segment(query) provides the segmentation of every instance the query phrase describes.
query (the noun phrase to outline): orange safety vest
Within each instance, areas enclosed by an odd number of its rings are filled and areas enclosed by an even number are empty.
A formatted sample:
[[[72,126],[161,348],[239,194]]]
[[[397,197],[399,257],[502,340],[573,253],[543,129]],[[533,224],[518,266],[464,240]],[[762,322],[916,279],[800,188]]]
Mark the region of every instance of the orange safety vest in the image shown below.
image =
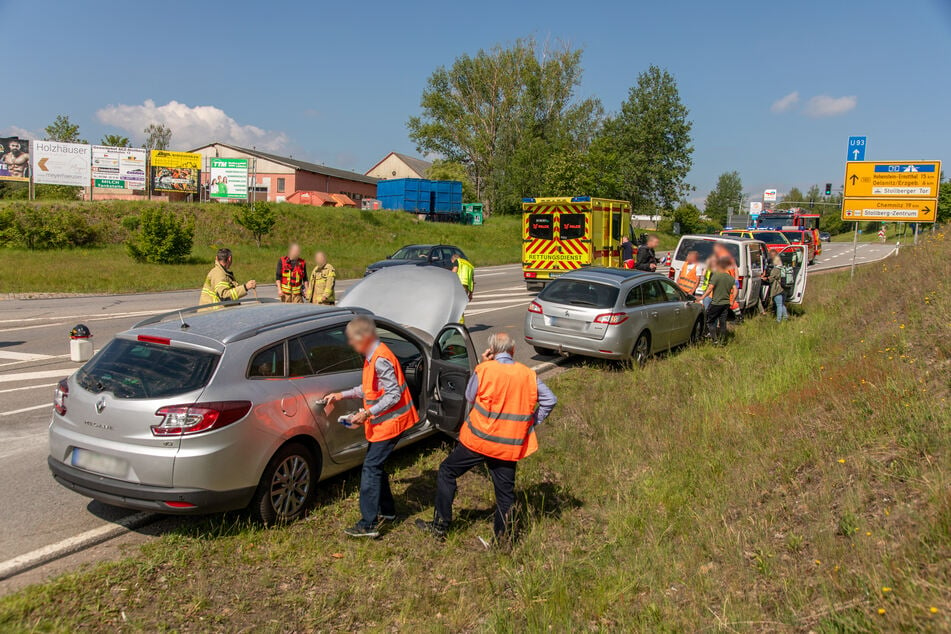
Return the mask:
[[[477,366],[475,371],[478,378],[478,392],[465,423],[460,430],[459,441],[469,449],[485,456],[508,461],[517,461],[535,452],[538,447],[534,426],[534,414],[537,401],[537,379],[534,371],[521,363],[503,364],[496,361],[488,361]]]
[[[680,272],[680,275],[677,282],[678,286],[685,292],[691,295],[694,293],[699,285],[700,279],[698,272],[698,268],[696,264],[687,264],[685,263]]]
[[[298,258],[296,265],[292,266],[291,261],[287,256],[283,256],[280,261],[281,263],[281,272],[280,289],[281,293],[288,295],[301,294],[305,275],[305,271],[306,265],[304,259]]]
[[[397,382],[401,393],[399,401],[389,409],[371,418],[365,427],[366,439],[371,442],[377,442],[394,438],[413,426],[420,420],[412,400],[411,395],[398,359],[386,345],[380,342],[369,360],[364,361],[362,380],[362,387],[364,395],[364,409],[368,410],[383,397],[384,391],[380,386],[375,370],[377,358],[382,358],[390,362],[395,371]]]

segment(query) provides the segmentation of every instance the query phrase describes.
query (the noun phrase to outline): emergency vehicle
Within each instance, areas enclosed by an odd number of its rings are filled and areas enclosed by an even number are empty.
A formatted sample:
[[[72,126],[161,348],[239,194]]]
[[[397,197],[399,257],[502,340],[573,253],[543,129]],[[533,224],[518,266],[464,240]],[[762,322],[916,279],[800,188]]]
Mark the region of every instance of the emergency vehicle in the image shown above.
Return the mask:
[[[577,196],[569,197],[523,198],[523,236],[522,259],[524,279],[529,290],[537,290],[560,275],[588,266],[620,267],[620,239],[630,231],[631,204],[626,201]]]

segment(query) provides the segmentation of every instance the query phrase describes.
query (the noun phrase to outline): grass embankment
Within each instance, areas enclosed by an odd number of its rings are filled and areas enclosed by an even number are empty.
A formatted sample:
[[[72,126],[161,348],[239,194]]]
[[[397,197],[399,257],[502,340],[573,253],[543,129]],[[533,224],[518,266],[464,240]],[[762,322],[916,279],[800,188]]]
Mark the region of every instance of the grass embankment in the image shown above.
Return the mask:
[[[940,236],[887,262],[859,269],[853,283],[845,273],[812,277],[804,313],[782,326],[769,319],[748,320],[727,348],[686,349],[633,372],[599,364],[570,370],[550,382],[562,401],[542,431],[542,450],[519,466],[520,540],[511,552],[484,552],[475,539],[490,532],[491,486],[485,473],[471,473],[460,481],[458,529],[445,544],[435,543],[405,522],[392,528],[377,542],[350,541],[339,531],[357,518],[357,472],[327,483],[309,520],[283,528],[260,529],[230,517],[197,522],[153,542],[123,561],[96,566],[0,600],[0,631],[54,630],[465,631],[797,631],[836,632],[951,630],[951,422],[948,414],[951,292],[947,271],[951,242]],[[403,510],[419,518],[430,515],[436,468],[449,446],[436,442],[399,453],[392,485]]]
[[[520,217],[497,215],[478,227],[418,221],[415,215],[401,212],[305,207],[288,204],[277,205],[278,222],[259,250],[247,231],[233,222],[231,206],[217,204],[177,205],[169,206],[196,215],[196,231],[191,257],[188,263],[179,265],[138,264],[129,257],[123,243],[128,234],[121,221],[126,215],[133,215],[147,203],[74,203],[76,210],[89,215],[94,225],[110,244],[102,247],[40,251],[0,248],[0,293],[48,292],[117,293],[199,288],[219,246],[227,246],[235,252],[234,271],[240,280],[252,279],[273,283],[275,265],[291,241],[299,241],[309,262],[316,250],[325,250],[341,277],[362,277],[367,264],[385,257],[404,244],[443,242],[460,246],[477,266],[519,262],[521,248]]]
[[[886,225],[886,243],[893,243],[900,239],[904,244],[910,244],[914,238],[914,232],[906,225],[902,223],[892,223]],[[870,231],[864,230],[858,237],[858,242],[879,242],[878,231]],[[832,242],[852,242],[854,238],[852,230],[850,230],[843,233],[834,235],[830,238]],[[926,234],[931,232],[932,228],[932,224],[921,224],[919,227],[919,239],[922,239]]]

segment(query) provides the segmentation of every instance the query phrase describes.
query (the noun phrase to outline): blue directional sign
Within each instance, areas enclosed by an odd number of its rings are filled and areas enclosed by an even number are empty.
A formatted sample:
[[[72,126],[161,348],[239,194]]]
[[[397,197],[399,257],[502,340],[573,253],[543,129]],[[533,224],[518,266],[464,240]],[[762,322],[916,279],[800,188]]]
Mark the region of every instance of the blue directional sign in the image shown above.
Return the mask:
[[[867,140],[867,136],[849,136],[847,161],[864,161],[865,159]]]

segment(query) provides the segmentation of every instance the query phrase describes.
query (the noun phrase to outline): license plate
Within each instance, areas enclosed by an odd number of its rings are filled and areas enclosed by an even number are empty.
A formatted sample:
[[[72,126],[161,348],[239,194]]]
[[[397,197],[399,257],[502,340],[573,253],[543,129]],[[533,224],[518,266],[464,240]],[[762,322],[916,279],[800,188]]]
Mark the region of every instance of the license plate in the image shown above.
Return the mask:
[[[110,456],[100,454],[87,450],[79,448],[73,448],[71,459],[71,464],[76,467],[89,471],[105,475],[116,476],[125,476],[128,471],[128,466],[126,461],[122,459]]]

